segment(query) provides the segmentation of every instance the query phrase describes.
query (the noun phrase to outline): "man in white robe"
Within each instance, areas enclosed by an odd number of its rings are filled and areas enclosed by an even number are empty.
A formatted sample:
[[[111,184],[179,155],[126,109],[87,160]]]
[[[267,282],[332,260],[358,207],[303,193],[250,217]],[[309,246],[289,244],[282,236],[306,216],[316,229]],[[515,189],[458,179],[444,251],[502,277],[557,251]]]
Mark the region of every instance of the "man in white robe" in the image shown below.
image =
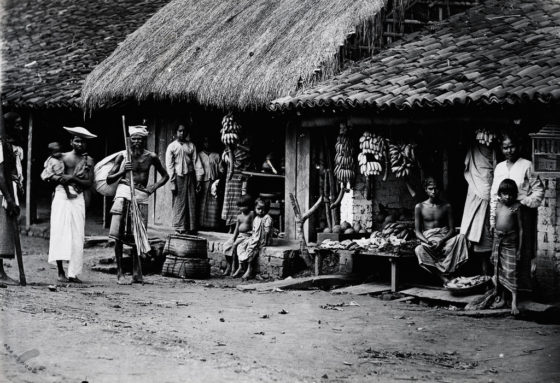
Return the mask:
[[[83,191],[92,185],[94,164],[93,159],[86,154],[87,145],[85,140],[97,137],[82,127],[65,128],[72,136],[71,143],[72,151],[63,154],[62,159],[65,166],[64,175],[51,177],[51,180],[58,183],[54,194],[51,209],[49,255],[48,262],[57,264],[58,272],[58,281],[63,283],[67,282],[82,283],[78,276],[82,271],[83,261],[83,248],[85,232],[85,203]],[[77,197],[69,200],[62,185],[67,185],[71,192],[75,193]],[[64,261],[68,261],[68,271],[67,276],[62,265]]]

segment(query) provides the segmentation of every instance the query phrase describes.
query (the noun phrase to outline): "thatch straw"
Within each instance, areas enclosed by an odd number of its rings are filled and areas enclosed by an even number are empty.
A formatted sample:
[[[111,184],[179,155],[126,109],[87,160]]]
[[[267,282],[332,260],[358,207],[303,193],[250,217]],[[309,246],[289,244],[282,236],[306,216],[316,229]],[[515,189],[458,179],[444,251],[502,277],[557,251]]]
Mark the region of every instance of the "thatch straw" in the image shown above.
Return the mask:
[[[82,99],[85,107],[95,109],[107,102],[130,99],[140,101],[148,99],[183,100],[195,100],[203,105],[242,109],[259,107],[276,98],[287,95],[295,90],[299,81],[321,80],[338,72],[338,51],[347,36],[374,16],[384,4],[384,0],[174,0],[163,8],[128,38],[88,76],[82,91]],[[319,77],[313,71],[320,67],[322,71]]]

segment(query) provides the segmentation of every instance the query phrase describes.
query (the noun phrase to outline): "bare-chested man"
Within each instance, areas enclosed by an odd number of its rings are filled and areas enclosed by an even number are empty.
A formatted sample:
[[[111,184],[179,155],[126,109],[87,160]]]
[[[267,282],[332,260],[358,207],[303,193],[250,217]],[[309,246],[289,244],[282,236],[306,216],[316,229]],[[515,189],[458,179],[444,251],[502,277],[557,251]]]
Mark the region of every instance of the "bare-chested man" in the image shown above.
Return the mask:
[[[449,275],[455,272],[460,265],[467,261],[468,257],[466,238],[462,235],[454,236],[454,226],[451,208],[449,203],[439,198],[439,189],[435,179],[430,177],[424,180],[424,186],[428,199],[416,205],[415,210],[415,229],[416,235],[421,243],[415,250],[420,265],[431,272],[436,272],[446,282]]]
[[[58,282],[65,282],[81,283],[77,276],[82,271],[83,261],[83,247],[85,231],[85,202],[83,191],[91,186],[93,182],[93,173],[94,163],[92,158],[87,155],[86,150],[87,146],[86,139],[95,138],[88,130],[82,127],[68,128],[64,127],[73,136],[70,143],[73,151],[63,153],[62,158],[65,167],[64,174],[52,176],[51,180],[58,184],[55,190],[51,208],[49,255],[48,262],[57,264],[58,272]],[[69,199],[62,185],[67,185],[68,189],[78,197]],[[63,261],[68,261],[68,279],[66,275],[63,266]]]
[[[130,126],[129,130],[131,146],[130,154],[132,159],[128,163],[122,154],[117,157],[114,165],[107,177],[107,184],[119,182],[111,212],[112,218],[109,236],[116,240],[115,253],[117,264],[117,284],[143,283],[143,278],[138,251],[134,248],[132,252],[133,270],[132,282],[127,280],[123,276],[122,263],[123,243],[134,246],[134,240],[131,225],[131,218],[129,206],[131,198],[131,194],[129,174],[132,170],[135,192],[135,197],[145,225],[147,228],[148,208],[148,199],[151,194],[166,183],[169,178],[168,174],[155,153],[145,150],[145,143],[148,132],[145,126]],[[155,183],[148,185],[149,172],[152,165],[162,178]]]

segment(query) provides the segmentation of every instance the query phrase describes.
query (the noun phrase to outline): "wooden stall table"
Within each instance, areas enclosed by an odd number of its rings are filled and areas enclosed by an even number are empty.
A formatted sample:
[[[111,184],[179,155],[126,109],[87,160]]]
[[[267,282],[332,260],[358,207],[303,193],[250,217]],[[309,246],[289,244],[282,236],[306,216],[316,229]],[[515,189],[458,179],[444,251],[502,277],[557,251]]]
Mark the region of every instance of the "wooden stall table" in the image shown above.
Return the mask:
[[[404,260],[414,258],[416,257],[413,250],[409,251],[401,251],[393,252],[366,250],[358,250],[355,254],[366,256],[378,257],[387,259],[391,265],[391,292],[398,292],[399,278],[399,264]]]

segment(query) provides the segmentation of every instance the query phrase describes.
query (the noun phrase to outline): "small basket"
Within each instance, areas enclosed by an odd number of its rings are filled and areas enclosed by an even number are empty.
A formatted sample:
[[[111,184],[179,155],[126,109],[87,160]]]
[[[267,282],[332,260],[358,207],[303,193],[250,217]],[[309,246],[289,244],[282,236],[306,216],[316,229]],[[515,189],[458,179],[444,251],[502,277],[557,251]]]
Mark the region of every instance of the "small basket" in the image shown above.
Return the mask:
[[[188,279],[206,279],[210,277],[210,265],[208,259],[185,258],[167,255],[162,268],[162,275],[165,276]]]
[[[164,247],[163,254],[184,258],[207,259],[207,251],[208,245],[206,239],[201,237],[189,235],[176,234],[172,234],[167,237],[166,243]]]
[[[463,296],[469,295],[473,295],[484,291],[486,287],[492,281],[490,277],[475,285],[466,287],[465,288],[461,288],[449,287],[446,283],[445,287],[452,295]]]

